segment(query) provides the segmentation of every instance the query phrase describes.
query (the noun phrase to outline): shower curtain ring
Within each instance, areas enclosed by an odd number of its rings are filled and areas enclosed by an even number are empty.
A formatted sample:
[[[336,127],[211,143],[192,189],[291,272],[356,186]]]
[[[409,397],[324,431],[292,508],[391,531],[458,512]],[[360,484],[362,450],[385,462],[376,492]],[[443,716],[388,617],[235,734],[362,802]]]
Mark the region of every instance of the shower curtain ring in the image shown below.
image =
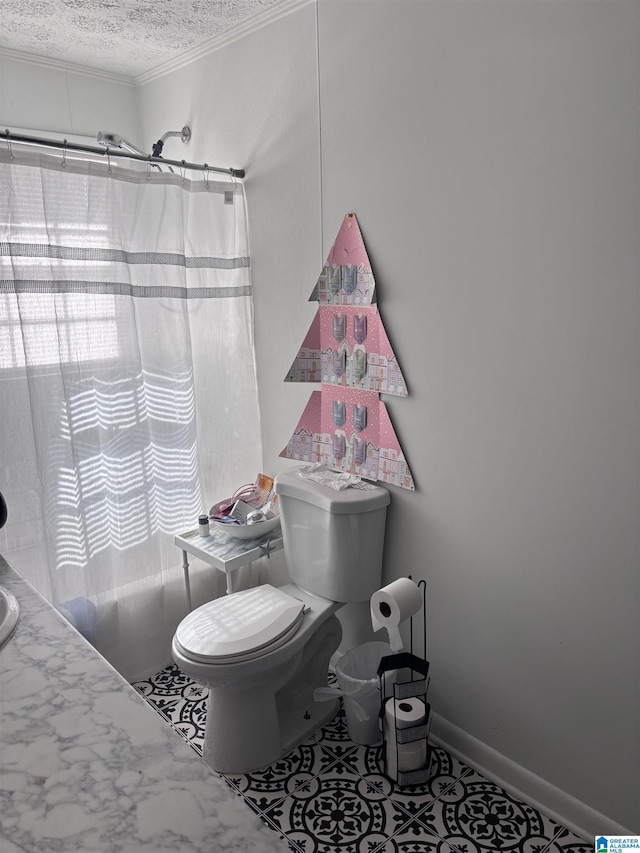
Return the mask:
[[[106,151],[108,166],[108,175],[112,175],[111,163],[110,158],[109,148],[107,148]]]
[[[10,137],[10,133],[9,128],[5,130],[7,144],[10,157],[10,160],[14,161],[14,156],[13,154],[11,141]]]
[[[206,187],[209,188],[209,167],[207,163],[204,163],[203,169],[204,171],[204,178]]]
[[[151,155],[150,154],[147,160],[147,181],[151,181]]]
[[[184,159],[181,161],[182,167],[182,183],[186,182],[185,181],[186,173],[186,162]]]
[[[67,145],[67,141],[66,137],[63,141],[63,153],[61,165],[63,169],[64,168],[66,167]]]

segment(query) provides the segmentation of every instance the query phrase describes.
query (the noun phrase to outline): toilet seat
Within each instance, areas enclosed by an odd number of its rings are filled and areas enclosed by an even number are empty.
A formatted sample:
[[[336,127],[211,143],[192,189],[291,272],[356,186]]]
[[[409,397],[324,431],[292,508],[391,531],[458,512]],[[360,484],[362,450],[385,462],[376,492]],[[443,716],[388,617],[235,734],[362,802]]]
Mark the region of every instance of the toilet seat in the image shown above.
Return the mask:
[[[254,659],[278,648],[290,639],[298,630],[304,614],[304,603],[279,589],[267,584],[221,597],[198,608],[182,620],[177,629],[174,640],[182,654],[195,662],[216,664],[235,663]]]

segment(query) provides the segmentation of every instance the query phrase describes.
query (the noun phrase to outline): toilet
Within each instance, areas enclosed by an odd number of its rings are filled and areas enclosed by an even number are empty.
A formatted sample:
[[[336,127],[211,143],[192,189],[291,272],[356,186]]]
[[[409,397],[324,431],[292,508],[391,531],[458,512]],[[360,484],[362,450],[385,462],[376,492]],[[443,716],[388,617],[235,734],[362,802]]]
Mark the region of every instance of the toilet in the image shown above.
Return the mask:
[[[345,604],[367,601],[381,585],[382,563],[386,513],[390,498],[387,490],[379,486],[338,491],[301,476],[297,468],[277,475],[275,489],[279,503],[285,556],[291,583],[281,587],[265,584],[218,598],[194,610],[177,626],[172,645],[173,658],[182,671],[209,689],[203,756],[212,769],[225,774],[247,773],[274,762],[330,719],[336,713],[338,700],[315,702],[312,692],[326,684],[330,659],[340,644],[343,630],[335,613]]]

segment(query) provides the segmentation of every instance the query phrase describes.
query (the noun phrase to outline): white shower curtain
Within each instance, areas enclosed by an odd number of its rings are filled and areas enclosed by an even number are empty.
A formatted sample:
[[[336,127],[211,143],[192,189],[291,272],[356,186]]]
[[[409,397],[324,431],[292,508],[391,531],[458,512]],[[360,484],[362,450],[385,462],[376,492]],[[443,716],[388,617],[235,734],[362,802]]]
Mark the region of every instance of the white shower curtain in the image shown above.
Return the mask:
[[[37,154],[19,154],[0,151],[0,486],[9,507],[8,524],[0,534],[0,552],[55,605],[79,616],[96,647],[127,677],[135,677],[168,660],[170,636],[185,607],[180,555],[172,535],[196,527],[198,514],[261,470],[261,445],[252,330],[252,295],[244,194],[241,184],[165,172]]]

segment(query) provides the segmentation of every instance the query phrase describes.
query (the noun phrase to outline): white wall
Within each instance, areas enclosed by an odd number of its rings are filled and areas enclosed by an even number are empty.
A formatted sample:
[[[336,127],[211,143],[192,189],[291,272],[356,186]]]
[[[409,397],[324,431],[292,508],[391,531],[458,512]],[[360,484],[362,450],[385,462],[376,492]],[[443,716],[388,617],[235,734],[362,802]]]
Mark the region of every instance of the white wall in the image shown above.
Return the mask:
[[[390,576],[412,571],[429,584],[429,653],[433,663],[432,707],[447,721],[603,813],[640,831],[639,659],[638,447],[639,425],[639,126],[638,3],[332,2],[319,5],[320,72],[325,250],[345,210],[356,210],[376,273],[380,309],[409,387],[410,399],[388,405],[419,488],[416,496],[394,491],[385,568]]]
[[[7,128],[65,134],[69,136],[86,136],[95,138],[99,129],[115,132],[137,144],[141,144],[136,89],[133,82],[119,82],[105,75],[83,72],[81,68],[69,66],[62,63],[52,64],[26,62],[0,53],[0,123],[2,132]]]
[[[409,572],[428,581],[430,694],[440,734],[539,798],[548,808],[563,804],[563,816],[595,834],[616,823],[640,833],[640,711],[639,564],[640,473],[639,190],[640,7],[634,0],[562,2],[322,0],[140,89],[142,139],[154,138],[169,127],[193,126],[189,160],[246,167],[255,291],[256,339],[266,471],[275,472],[288,465],[279,456],[312,389],[281,382],[317,309],[306,301],[345,212],[356,211],[376,276],[381,314],[409,387],[409,399],[387,398],[388,409],[418,485],[415,494],[393,488],[385,554],[385,582]]]
[[[196,159],[246,166],[255,284],[256,333],[266,470],[276,472],[287,465],[279,457],[311,390],[281,382],[317,308],[306,301],[345,212],[356,211],[374,267],[382,316],[411,391],[408,400],[388,399],[388,408],[418,485],[415,495],[393,488],[385,557],[385,581],[409,572],[428,581],[432,708],[441,716],[439,730],[482,759],[498,751],[520,768],[511,781],[545,787],[542,780],[622,825],[640,832],[638,501],[639,365],[638,306],[639,6],[634,3],[381,2],[322,0],[318,6],[319,82],[316,65],[316,8],[314,4],[140,90],[144,128],[192,122]]]

